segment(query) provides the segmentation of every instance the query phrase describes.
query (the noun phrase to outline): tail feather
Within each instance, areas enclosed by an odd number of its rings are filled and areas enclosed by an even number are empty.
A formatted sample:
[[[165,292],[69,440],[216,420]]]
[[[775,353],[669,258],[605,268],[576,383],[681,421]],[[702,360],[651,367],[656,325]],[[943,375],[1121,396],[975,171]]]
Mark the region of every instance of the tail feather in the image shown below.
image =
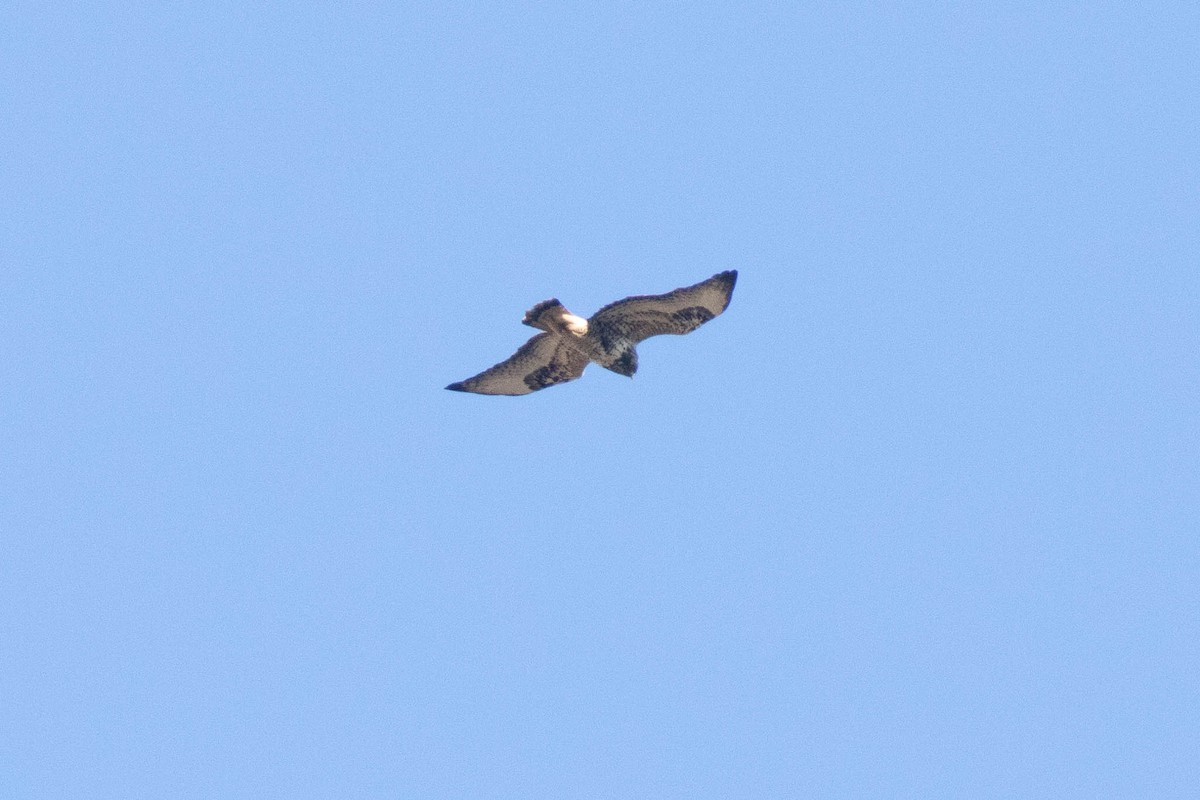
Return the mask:
[[[552,329],[544,318],[548,315],[554,315],[550,318],[557,318],[567,311],[558,299],[552,297],[551,299],[540,302],[527,311],[522,324],[548,331]]]

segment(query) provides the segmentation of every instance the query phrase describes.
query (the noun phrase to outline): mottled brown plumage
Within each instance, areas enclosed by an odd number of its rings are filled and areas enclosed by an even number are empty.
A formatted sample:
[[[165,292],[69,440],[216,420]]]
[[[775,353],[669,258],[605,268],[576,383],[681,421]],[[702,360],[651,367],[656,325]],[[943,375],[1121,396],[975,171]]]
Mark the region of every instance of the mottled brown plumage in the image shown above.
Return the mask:
[[[497,395],[520,395],[579,378],[590,361],[630,378],[637,370],[636,344],[649,337],[664,334],[686,334],[722,313],[728,306],[737,277],[737,271],[726,271],[700,283],[659,295],[634,296],[606,305],[586,320],[572,314],[556,299],[541,301],[526,313],[523,323],[544,331],[532,338],[508,359],[471,378],[446,386],[448,390]]]

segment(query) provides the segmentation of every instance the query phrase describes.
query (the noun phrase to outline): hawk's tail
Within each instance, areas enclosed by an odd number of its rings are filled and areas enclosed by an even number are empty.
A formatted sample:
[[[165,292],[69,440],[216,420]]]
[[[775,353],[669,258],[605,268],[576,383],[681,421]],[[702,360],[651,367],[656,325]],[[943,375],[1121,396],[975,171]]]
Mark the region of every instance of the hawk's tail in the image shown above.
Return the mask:
[[[560,320],[563,313],[567,313],[565,308],[558,299],[554,298],[538,303],[526,312],[522,323],[546,331],[552,330],[547,319]]]

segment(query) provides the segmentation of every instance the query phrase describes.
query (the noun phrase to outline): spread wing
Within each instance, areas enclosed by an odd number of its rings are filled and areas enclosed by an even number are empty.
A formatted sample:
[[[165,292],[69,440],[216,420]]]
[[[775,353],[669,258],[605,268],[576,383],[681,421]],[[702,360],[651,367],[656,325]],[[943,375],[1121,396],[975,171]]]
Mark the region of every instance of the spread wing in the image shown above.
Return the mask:
[[[611,350],[618,342],[629,347],[649,337],[664,334],[687,334],[722,313],[729,304],[737,276],[737,271],[726,271],[700,283],[659,295],[633,296],[604,306],[589,319],[589,329],[595,332],[606,350]]]
[[[445,389],[491,395],[524,395],[560,383],[576,379],[582,375],[588,362],[587,357],[564,343],[560,336],[549,333],[541,333],[528,340],[514,355],[477,375],[460,382],[450,384]]]

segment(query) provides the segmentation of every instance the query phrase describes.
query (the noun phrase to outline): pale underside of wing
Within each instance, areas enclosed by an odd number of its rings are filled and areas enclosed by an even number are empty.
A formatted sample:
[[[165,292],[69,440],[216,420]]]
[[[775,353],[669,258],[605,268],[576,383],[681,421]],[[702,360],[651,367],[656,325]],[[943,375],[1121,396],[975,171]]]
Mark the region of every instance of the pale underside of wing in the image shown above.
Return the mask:
[[[514,355],[473,377],[447,386],[449,390],[492,395],[524,395],[546,387],[576,379],[581,376],[588,362],[587,357],[565,344],[560,336],[549,333],[541,333],[528,340]]]
[[[690,332],[722,313],[728,307],[737,276],[736,270],[719,273],[706,281],[659,295],[632,296],[610,304],[597,311],[589,320],[589,328],[600,340],[605,351],[633,345],[649,337],[664,334],[682,335]]]

